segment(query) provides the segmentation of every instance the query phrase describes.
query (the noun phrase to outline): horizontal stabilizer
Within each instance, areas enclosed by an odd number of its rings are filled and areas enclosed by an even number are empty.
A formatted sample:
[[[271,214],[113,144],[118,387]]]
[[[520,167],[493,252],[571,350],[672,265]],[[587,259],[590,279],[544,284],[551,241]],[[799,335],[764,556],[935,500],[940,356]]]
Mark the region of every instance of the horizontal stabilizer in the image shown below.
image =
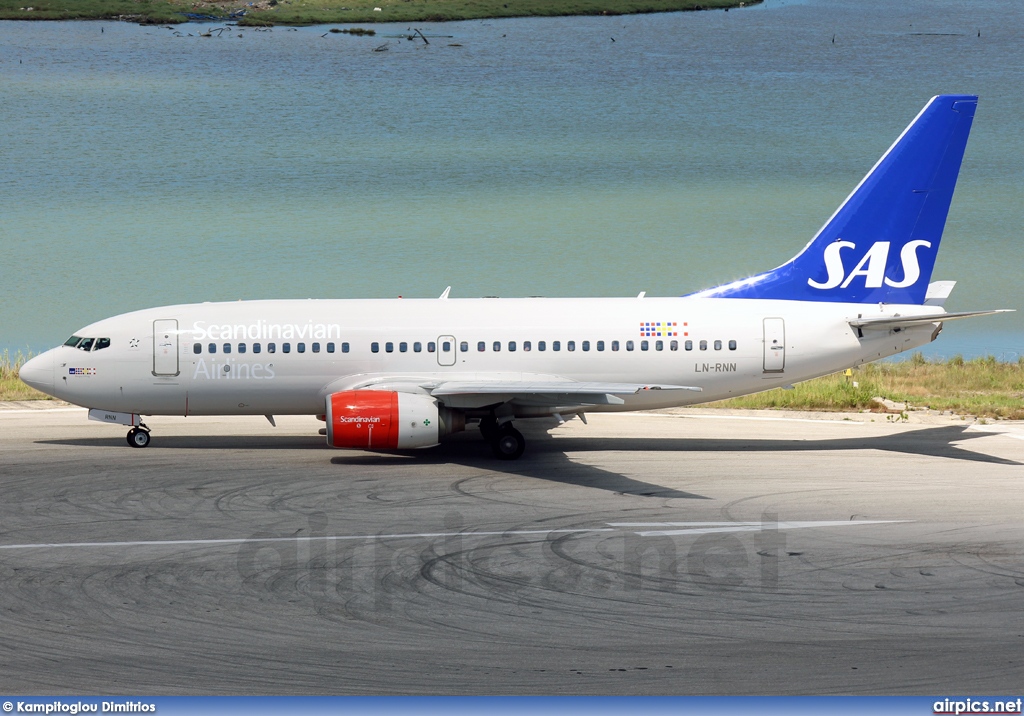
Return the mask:
[[[941,323],[946,321],[1014,311],[1016,309],[997,309],[991,310],[947,313],[939,313],[928,315],[896,316],[889,316],[870,318],[861,318],[850,320],[849,324],[854,328],[883,329],[892,329],[934,323]]]

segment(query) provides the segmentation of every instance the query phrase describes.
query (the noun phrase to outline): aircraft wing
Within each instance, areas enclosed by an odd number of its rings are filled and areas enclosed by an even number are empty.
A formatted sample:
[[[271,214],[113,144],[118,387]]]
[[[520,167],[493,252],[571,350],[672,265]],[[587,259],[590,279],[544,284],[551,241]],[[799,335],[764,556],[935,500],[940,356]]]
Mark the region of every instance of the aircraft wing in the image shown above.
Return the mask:
[[[888,330],[933,323],[940,323],[951,320],[1008,312],[1012,312],[1015,309],[997,309],[991,310],[962,312],[940,313],[928,315],[890,316],[850,319],[849,323],[852,327],[862,329],[881,329]]]
[[[536,381],[487,380],[481,381],[450,381],[441,383],[429,391],[432,396],[444,399],[445,403],[455,407],[476,407],[513,401],[520,405],[559,406],[582,405],[621,405],[625,402],[621,396],[642,393],[646,391],[702,391],[701,387],[659,384],[585,382],[563,381]]]

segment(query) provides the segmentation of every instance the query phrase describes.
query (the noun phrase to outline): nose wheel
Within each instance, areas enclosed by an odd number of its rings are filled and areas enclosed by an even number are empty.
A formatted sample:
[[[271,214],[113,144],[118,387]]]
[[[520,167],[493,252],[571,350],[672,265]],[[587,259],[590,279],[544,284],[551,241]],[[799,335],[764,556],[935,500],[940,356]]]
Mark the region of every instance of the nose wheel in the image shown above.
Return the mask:
[[[126,438],[128,445],[134,448],[143,448],[148,446],[150,442],[150,430],[143,425],[131,429],[127,434]]]

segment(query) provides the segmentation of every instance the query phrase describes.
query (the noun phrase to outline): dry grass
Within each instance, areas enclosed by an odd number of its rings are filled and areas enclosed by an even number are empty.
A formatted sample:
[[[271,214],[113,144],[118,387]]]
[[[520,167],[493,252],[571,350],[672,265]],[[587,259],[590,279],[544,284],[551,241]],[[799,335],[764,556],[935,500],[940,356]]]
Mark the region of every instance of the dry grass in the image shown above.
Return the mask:
[[[934,410],[950,410],[959,414],[1011,419],[1024,419],[1024,359],[1017,363],[1002,363],[991,357],[966,361],[959,357],[943,362],[925,360],[920,354],[914,354],[909,361],[870,364],[856,370],[850,379],[839,373],[798,384],[791,390],[779,389],[710,404],[715,407],[766,409],[843,410],[881,409],[873,400],[877,395],[899,403],[907,403],[910,408],[930,408]]]
[[[51,400],[51,397],[32,388],[21,381],[18,376],[20,366],[33,356],[24,354],[20,351],[12,357],[9,351],[5,350],[0,356],[0,401],[47,400]]]

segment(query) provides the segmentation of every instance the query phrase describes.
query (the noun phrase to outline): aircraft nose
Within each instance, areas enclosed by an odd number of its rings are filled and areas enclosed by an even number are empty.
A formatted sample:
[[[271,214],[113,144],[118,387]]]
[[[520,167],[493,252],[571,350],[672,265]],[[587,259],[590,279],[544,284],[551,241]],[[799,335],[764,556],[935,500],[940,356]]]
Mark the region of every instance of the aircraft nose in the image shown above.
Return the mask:
[[[54,352],[51,350],[32,358],[19,368],[19,378],[29,386],[52,396],[54,389]]]

